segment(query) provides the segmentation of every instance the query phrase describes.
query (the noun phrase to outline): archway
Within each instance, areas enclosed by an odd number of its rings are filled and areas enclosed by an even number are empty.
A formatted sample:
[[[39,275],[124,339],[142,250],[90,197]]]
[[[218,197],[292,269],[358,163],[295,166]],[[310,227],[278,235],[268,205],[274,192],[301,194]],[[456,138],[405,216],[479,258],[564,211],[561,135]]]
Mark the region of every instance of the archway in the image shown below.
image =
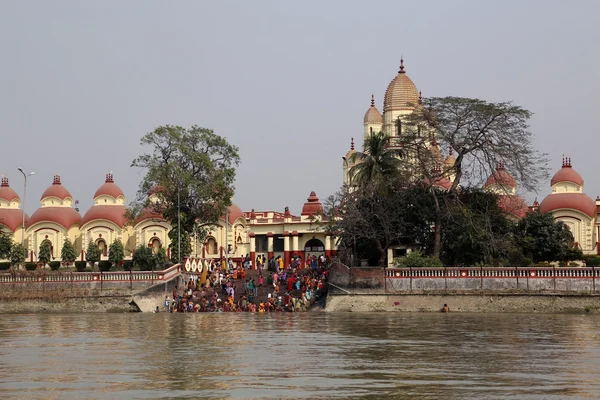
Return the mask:
[[[162,247],[162,244],[159,238],[153,237],[155,238],[152,238],[149,244],[149,246],[152,250],[152,254],[156,255],[161,247]]]
[[[99,251],[102,256],[107,256],[107,252],[108,248],[105,240],[103,239],[98,239],[96,242]]]
[[[304,255],[305,253],[304,260],[305,262],[309,262],[312,256],[317,259],[321,256],[325,255],[325,247],[322,241],[313,237],[313,238],[306,242],[304,249]]]
[[[212,255],[216,255],[217,253],[217,244],[215,239],[211,237],[212,238],[207,239],[205,246],[206,246],[206,250],[207,254]]]

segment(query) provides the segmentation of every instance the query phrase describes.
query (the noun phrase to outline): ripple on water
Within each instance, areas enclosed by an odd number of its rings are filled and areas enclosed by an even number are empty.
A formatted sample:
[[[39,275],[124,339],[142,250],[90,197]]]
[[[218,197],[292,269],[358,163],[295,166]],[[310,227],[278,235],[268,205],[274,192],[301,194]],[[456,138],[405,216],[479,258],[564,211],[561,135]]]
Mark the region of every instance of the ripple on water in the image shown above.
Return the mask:
[[[260,398],[357,398],[372,399],[399,398],[430,399],[576,399],[600,398],[600,380],[595,372],[600,365],[600,318],[595,316],[551,315],[421,314],[341,314],[319,313],[297,314],[218,314],[101,314],[10,315],[0,318],[0,392],[2,398],[63,399]]]

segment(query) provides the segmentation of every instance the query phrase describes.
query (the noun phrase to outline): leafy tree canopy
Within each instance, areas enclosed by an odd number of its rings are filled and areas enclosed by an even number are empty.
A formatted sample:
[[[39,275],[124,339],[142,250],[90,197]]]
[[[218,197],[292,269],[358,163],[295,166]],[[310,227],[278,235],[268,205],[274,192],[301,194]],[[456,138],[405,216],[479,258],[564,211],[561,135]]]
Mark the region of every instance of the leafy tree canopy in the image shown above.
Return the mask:
[[[115,239],[109,247],[108,257],[108,261],[113,265],[117,266],[118,264],[122,262],[125,256],[124,251],[124,245],[120,239]]]
[[[1,229],[1,226],[0,229],[0,259],[8,259],[10,255],[10,253],[12,246],[12,239],[11,235],[7,232]]]
[[[51,245],[49,241],[48,240],[44,240],[40,245],[38,257],[40,262],[44,264],[44,265],[50,262],[52,257],[51,250]]]
[[[14,243],[12,246],[10,253],[10,261],[12,266],[18,266],[24,263],[26,259],[26,254],[24,246],[21,245],[21,243]]]
[[[133,160],[132,166],[144,169],[145,175],[140,185],[136,206],[137,210],[147,206],[148,194],[152,191],[160,198],[159,203],[150,205],[172,223],[175,230],[178,217],[178,204],[180,205],[181,231],[189,233],[194,232],[194,224],[198,234],[203,234],[206,228],[217,223],[219,218],[225,214],[226,207],[230,205],[234,190],[235,169],[239,164],[240,160],[237,147],[228,143],[226,139],[216,134],[212,130],[195,126],[188,128],[178,126],[166,125],[157,128],[153,131],[146,134],[141,140],[141,145],[150,147],[150,151]]]
[[[519,222],[515,228],[515,238],[518,245],[522,248],[523,252],[527,257],[532,258],[534,262],[547,261],[569,260],[580,258],[580,252],[573,251],[574,239],[572,234],[568,228],[563,222],[555,221],[551,213],[541,213],[537,211],[529,213],[522,219]]]
[[[76,260],[77,256],[75,249],[72,243],[69,238],[66,238],[63,243],[63,245],[61,251],[61,257],[62,261],[68,263],[72,263]]]
[[[89,241],[87,249],[85,255],[86,261],[87,261],[93,265],[95,263],[99,261],[100,261],[100,255],[101,257],[100,251],[97,245],[94,241]]]

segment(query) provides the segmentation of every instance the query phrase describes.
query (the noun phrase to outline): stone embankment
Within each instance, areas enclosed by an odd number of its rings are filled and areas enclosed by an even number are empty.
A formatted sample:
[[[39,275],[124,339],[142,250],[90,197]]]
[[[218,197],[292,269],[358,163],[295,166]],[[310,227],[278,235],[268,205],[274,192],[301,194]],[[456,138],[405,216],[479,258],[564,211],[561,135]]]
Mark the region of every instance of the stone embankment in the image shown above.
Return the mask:
[[[93,312],[118,312],[116,313],[139,311],[137,307],[132,302],[132,296],[127,291],[107,290],[101,292],[97,290],[76,290],[67,292],[59,290],[48,290],[43,292],[37,291],[4,292],[0,297],[0,314],[46,313]]]
[[[425,294],[404,294],[380,295],[376,294],[356,295],[328,295],[325,311],[330,312],[362,312],[385,311],[408,312],[439,312],[444,304],[448,305],[451,312],[494,313],[600,313],[600,295],[586,294],[553,294],[548,293],[540,294],[527,294],[498,293],[438,294],[431,293]]]

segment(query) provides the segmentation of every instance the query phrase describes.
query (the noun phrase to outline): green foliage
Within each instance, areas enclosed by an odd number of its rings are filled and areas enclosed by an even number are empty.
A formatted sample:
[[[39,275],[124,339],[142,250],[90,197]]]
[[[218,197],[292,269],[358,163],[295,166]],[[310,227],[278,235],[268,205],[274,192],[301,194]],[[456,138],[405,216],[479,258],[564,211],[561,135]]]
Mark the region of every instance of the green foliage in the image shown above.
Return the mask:
[[[24,263],[26,259],[26,255],[24,247],[19,243],[15,243],[12,247],[10,253],[10,261],[12,266],[16,267],[23,264]]]
[[[600,267],[600,256],[589,256],[585,258],[586,264],[589,267]]]
[[[371,260],[375,257],[380,265],[385,265],[387,250],[390,246],[412,243],[421,244],[429,240],[431,233],[430,221],[432,220],[432,196],[426,188],[417,185],[405,187],[395,183],[390,183],[388,188],[392,190],[382,191],[379,185],[370,185],[358,188],[352,192],[345,191],[327,199],[327,214],[323,224],[323,229],[330,232],[335,232],[336,236],[340,238],[340,246],[351,251],[356,247],[358,254],[357,259],[366,258]]]
[[[116,266],[120,264],[123,260],[125,255],[124,252],[124,246],[120,239],[115,239],[109,247],[108,258],[109,262]]]
[[[444,267],[440,259],[435,257],[429,257],[425,256],[419,252],[413,251],[406,256],[398,258],[396,262],[396,266],[402,268],[425,268]]]
[[[77,256],[76,251],[72,243],[68,237],[64,241],[61,251],[61,258],[64,263],[68,263],[71,264],[76,260]]]
[[[389,146],[392,139],[390,136],[382,132],[378,132],[369,136],[365,139],[363,152],[354,152],[347,161],[352,166],[349,171],[349,176],[350,184],[360,187],[364,187],[370,185],[375,185],[379,187],[397,179],[400,171],[401,162],[400,159],[401,153],[399,148]]]
[[[152,249],[143,245],[139,245],[136,249],[133,255],[133,263],[139,270],[144,271],[149,271],[153,269],[156,265],[156,260],[152,253]]]
[[[126,271],[130,271],[132,269],[133,265],[133,261],[131,260],[124,260],[123,263],[123,269]]]
[[[10,262],[0,262],[0,270],[8,270],[10,268],[11,264]]]
[[[60,268],[61,262],[59,261],[51,261],[50,260],[49,265],[51,269],[51,270],[56,271]]]
[[[11,236],[9,233],[1,229],[0,230],[0,259],[9,259],[11,250],[13,244]]]
[[[51,249],[51,245],[49,241],[48,240],[44,240],[40,245],[38,257],[39,260],[44,266],[50,262],[52,258]]]
[[[164,247],[160,247],[158,250],[157,254],[155,256],[156,263],[162,266],[168,261],[166,250],[165,251]]]
[[[103,260],[99,262],[99,269],[104,272],[108,271],[111,269],[112,265],[111,261],[105,260]]]
[[[100,251],[97,245],[97,244],[92,241],[91,240],[88,244],[87,251],[86,249],[85,257],[87,261],[88,262],[93,265],[100,260],[100,255],[101,257]]]
[[[473,265],[480,263],[491,265],[498,265],[504,257],[512,251],[515,247],[512,241],[512,225],[498,206],[497,196],[482,190],[465,188],[450,200],[442,220],[442,247],[441,257],[446,265]]]
[[[230,204],[234,189],[235,169],[239,164],[240,160],[237,147],[231,145],[223,138],[215,134],[212,130],[195,126],[188,128],[168,125],[157,128],[140,139],[143,146],[150,146],[150,152],[140,156],[133,161],[132,166],[144,169],[145,175],[141,183],[136,204],[132,209],[138,211],[148,206],[165,217],[175,229],[179,218],[181,223],[182,238],[187,237],[196,229],[201,230],[208,226],[216,225]],[[148,194],[152,189],[160,201],[153,204],[148,203]],[[189,254],[188,246],[182,241],[182,255]],[[129,216],[134,218],[135,212]]]
[[[171,251],[171,260],[176,263],[179,263],[181,259],[183,259],[191,254],[192,251],[190,237],[186,232],[182,230],[181,235],[181,249],[182,257],[180,258],[178,253],[179,249],[179,240],[177,227],[176,226],[169,231],[168,236],[170,238],[170,242],[169,247]]]
[[[84,272],[86,268],[87,264],[87,262],[85,261],[75,261],[75,266],[77,271],[80,272]]]
[[[34,262],[26,262],[25,265],[25,269],[28,271],[34,271],[38,268],[37,267],[38,264]]]
[[[552,214],[535,211],[527,214],[515,227],[515,241],[522,250],[524,254],[535,262],[544,261],[551,261],[581,259],[582,257],[581,250],[573,248],[573,235],[564,223],[555,221]]]

